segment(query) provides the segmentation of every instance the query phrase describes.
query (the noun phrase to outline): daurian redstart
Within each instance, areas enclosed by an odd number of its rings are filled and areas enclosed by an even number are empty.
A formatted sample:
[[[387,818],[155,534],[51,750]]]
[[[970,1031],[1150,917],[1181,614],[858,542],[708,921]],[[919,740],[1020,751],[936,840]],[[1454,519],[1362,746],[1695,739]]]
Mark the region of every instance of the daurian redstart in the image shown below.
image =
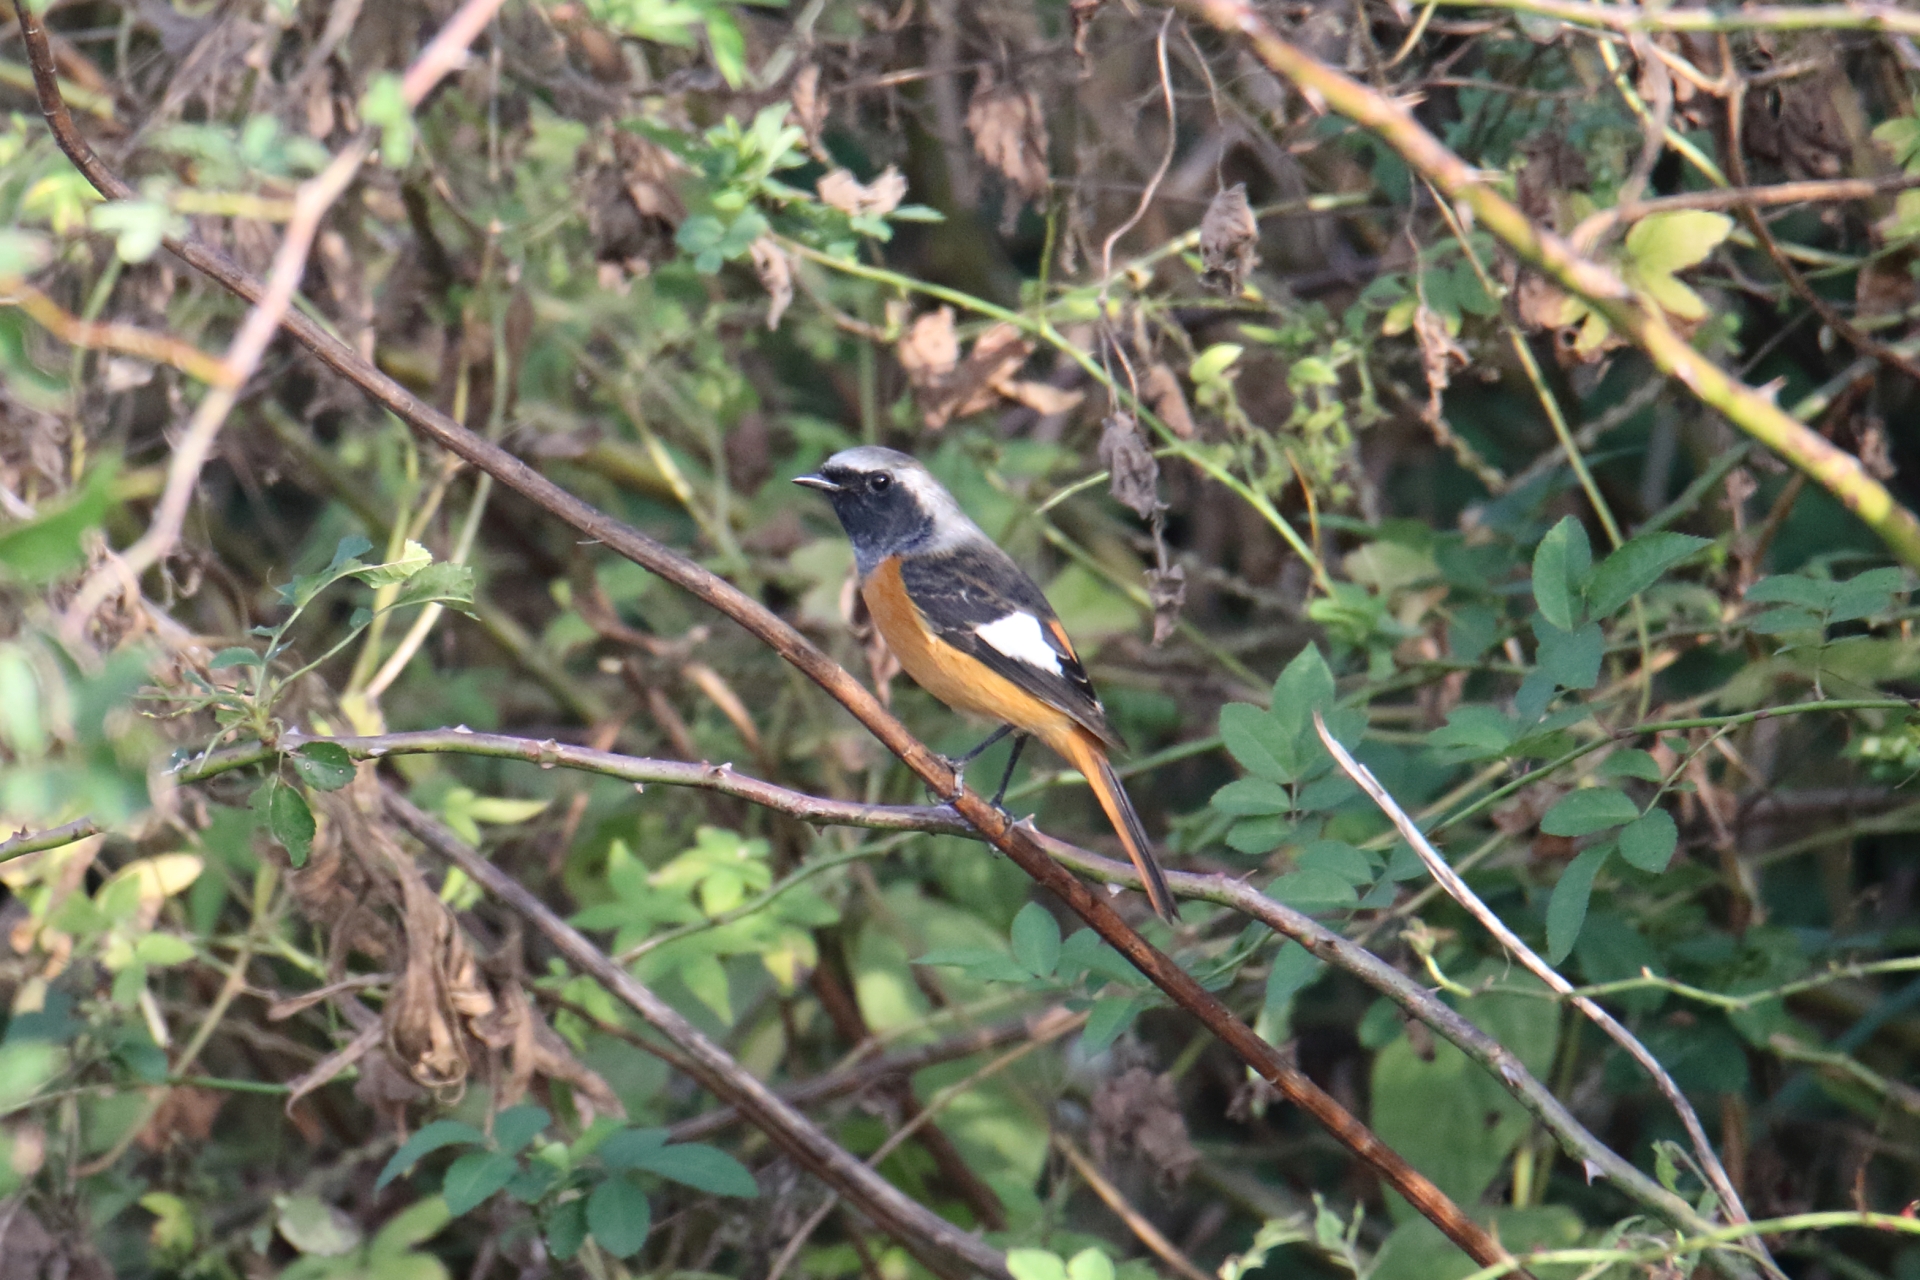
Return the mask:
[[[1035,736],[1083,773],[1140,875],[1155,913],[1172,922],[1175,904],[1142,824],[1109,759],[1109,750],[1123,748],[1060,621],[1036,583],[961,510],[953,496],[915,459],[891,449],[869,446],[837,452],[815,473],[794,480],[827,495],[855,551],[862,595],[875,624],[902,667],[920,686],[954,709],[1001,723],[1004,727],[958,763],[962,765],[1011,730],[1018,735],[1007,770],[1008,778],[1027,736]]]

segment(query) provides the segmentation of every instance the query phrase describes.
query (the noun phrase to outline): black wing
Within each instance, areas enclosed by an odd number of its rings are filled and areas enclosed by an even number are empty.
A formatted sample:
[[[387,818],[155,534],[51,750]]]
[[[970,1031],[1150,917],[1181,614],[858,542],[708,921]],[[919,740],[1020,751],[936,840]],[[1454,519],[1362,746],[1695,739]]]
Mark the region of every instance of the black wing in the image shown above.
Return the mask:
[[[976,658],[1029,693],[1063,711],[1109,746],[1124,750],[1124,744],[1109,723],[1088,676],[1043,592],[1008,555],[989,542],[902,558],[900,575],[907,594],[940,640]]]

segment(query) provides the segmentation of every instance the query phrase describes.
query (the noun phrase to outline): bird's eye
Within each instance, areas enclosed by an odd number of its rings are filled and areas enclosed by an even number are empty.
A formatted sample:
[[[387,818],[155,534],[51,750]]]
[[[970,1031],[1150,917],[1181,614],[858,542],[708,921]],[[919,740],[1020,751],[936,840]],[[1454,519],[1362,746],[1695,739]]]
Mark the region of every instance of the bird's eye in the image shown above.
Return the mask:
[[[873,476],[870,481],[870,487],[875,493],[884,492],[890,487],[891,477],[883,472]]]

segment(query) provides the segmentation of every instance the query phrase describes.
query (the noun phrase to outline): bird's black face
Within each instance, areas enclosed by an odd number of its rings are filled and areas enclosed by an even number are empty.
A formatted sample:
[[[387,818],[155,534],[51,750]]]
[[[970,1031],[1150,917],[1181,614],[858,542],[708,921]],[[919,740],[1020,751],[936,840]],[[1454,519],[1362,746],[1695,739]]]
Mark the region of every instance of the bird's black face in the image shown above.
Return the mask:
[[[911,481],[898,469],[883,467],[857,467],[831,460],[817,474],[797,478],[795,483],[822,491],[828,498],[855,551],[858,566],[863,574],[886,557],[909,551],[932,535],[934,520],[922,504]]]

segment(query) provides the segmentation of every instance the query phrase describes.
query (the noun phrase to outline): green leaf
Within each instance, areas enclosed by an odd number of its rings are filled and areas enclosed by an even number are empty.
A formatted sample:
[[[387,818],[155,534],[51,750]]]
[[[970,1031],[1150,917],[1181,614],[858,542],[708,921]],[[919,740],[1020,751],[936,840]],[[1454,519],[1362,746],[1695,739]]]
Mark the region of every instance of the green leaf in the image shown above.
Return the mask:
[[[667,1146],[639,1154],[633,1166],[711,1194],[752,1199],[759,1195],[758,1185],[751,1172],[731,1155],[704,1144],[684,1143]]]
[[[1230,782],[1215,792],[1210,803],[1216,809],[1229,815],[1253,817],[1287,814],[1294,808],[1291,794],[1281,785],[1263,778],[1245,778]]]
[[[1584,788],[1570,793],[1553,806],[1541,820],[1540,829],[1546,834],[1569,837],[1578,837],[1634,821],[1639,815],[1639,809],[1625,793],[1611,788]]]
[[[1612,850],[1611,844],[1601,844],[1583,851],[1567,865],[1555,886],[1546,912],[1549,961],[1558,965],[1570,952],[1586,919],[1594,877]]]
[[[1298,731],[1313,732],[1311,714],[1315,709],[1324,711],[1331,707],[1336,694],[1335,681],[1325,660],[1316,646],[1309,644],[1301,650],[1276,679],[1273,690],[1272,713],[1279,722]]]
[[[1747,621],[1747,629],[1759,635],[1775,635],[1823,629],[1823,616],[1801,608],[1788,606],[1768,610]]]
[[[276,1210],[275,1225],[280,1235],[299,1252],[310,1257],[341,1257],[356,1248],[363,1238],[358,1225],[345,1213],[310,1194],[293,1196],[275,1196],[274,1201]]]
[[[476,1207],[505,1187],[518,1171],[518,1164],[513,1157],[498,1152],[474,1151],[459,1156],[448,1169],[442,1185],[442,1194],[451,1213],[458,1217]]]
[[[355,776],[355,764],[348,752],[336,742],[310,742],[301,745],[288,755],[288,759],[296,774],[315,789],[329,792],[338,790],[349,784]]]
[[[1599,623],[1588,623],[1570,632],[1561,630],[1547,622],[1535,628],[1538,644],[1536,656],[1540,671],[1562,688],[1580,690],[1593,688],[1597,684],[1604,655],[1604,639]]]
[[[286,849],[293,867],[305,866],[316,830],[315,820],[305,799],[294,787],[274,780],[268,802],[267,818],[270,834]]]
[[[420,1159],[431,1152],[453,1145],[484,1145],[485,1135],[472,1125],[452,1120],[439,1120],[430,1123],[414,1134],[389,1159],[376,1179],[375,1190],[381,1190],[395,1178],[412,1167]]]
[[[651,1207],[645,1192],[624,1175],[615,1175],[602,1180],[586,1199],[585,1224],[599,1246],[613,1256],[623,1258],[633,1256],[644,1245],[651,1228]]]
[[[1573,632],[1583,617],[1582,592],[1591,566],[1591,550],[1584,528],[1571,515],[1562,518],[1543,538],[1535,553],[1532,570],[1532,587],[1538,610],[1548,621],[1563,632]]]
[[[436,562],[421,568],[406,579],[405,584],[395,597],[393,607],[398,608],[429,603],[439,603],[460,612],[471,614],[474,588],[474,573],[469,565]]]
[[[374,75],[359,103],[359,115],[363,121],[381,129],[381,162],[389,168],[403,168],[410,159],[417,132],[412,112],[405,99],[400,78],[390,71]]]
[[[577,1255],[588,1234],[585,1197],[564,1202],[554,1207],[547,1218],[544,1232],[549,1254],[558,1261],[568,1261]]]
[[[374,1260],[397,1256],[432,1238],[451,1221],[452,1215],[442,1197],[435,1196],[420,1201],[401,1211],[380,1228],[369,1245],[369,1257]]]
[[[1666,871],[1677,845],[1677,827],[1673,818],[1663,809],[1655,808],[1623,827],[1618,836],[1619,848],[1624,860],[1640,870],[1657,873]]]
[[[594,1149],[594,1153],[609,1169],[628,1170],[641,1168],[640,1162],[665,1146],[668,1135],[666,1130],[661,1128],[642,1129],[622,1128],[604,1138]]]
[[[1297,777],[1296,734],[1272,715],[1250,704],[1230,703],[1221,709],[1219,726],[1222,738],[1230,754],[1238,764],[1256,777],[1277,783],[1292,783]]]
[[[264,664],[262,657],[254,651],[245,647],[229,647],[221,650],[213,656],[208,665],[210,670],[218,670],[239,667],[258,667]]]
[[[1599,772],[1602,777],[1629,777],[1656,783],[1662,781],[1664,775],[1654,757],[1646,751],[1635,749],[1623,749],[1611,753],[1601,764]]]
[[[521,1104],[500,1112],[494,1119],[494,1142],[501,1151],[511,1154],[519,1152],[551,1123],[551,1117],[545,1109],[533,1104]]]
[[[1308,844],[1295,859],[1296,867],[1301,870],[1319,870],[1328,872],[1355,885],[1371,884],[1375,877],[1374,866],[1362,852],[1344,841],[1323,839]]]
[[[85,564],[84,532],[102,526],[112,505],[111,488],[117,466],[115,459],[104,459],[89,472],[79,492],[63,505],[35,516],[30,520],[0,529],[0,571],[7,577],[32,587],[56,581]]]
[[[1089,1247],[1076,1254],[1067,1264],[1067,1280],[1115,1280],[1115,1271],[1112,1261],[1097,1248]]]
[[[1589,612],[1596,620],[1609,617],[1633,597],[1648,588],[1668,570],[1711,545],[1711,540],[1672,532],[1660,531],[1633,538],[1607,556],[1594,570],[1587,589]]]
[[[1197,384],[1218,381],[1226,371],[1245,351],[1241,344],[1221,343],[1210,346],[1194,358],[1188,371],[1191,380]]]
[[[1827,619],[1831,623],[1850,621],[1888,611],[1893,607],[1893,597],[1906,589],[1905,574],[1898,568],[1887,567],[1862,573],[1838,586]]]
[[[1647,276],[1666,275],[1698,265],[1726,240],[1733,228],[1733,219],[1724,214],[1697,210],[1684,210],[1650,215],[1636,222],[1625,237],[1625,250],[1637,272]]]
[[[1773,575],[1760,580],[1747,590],[1743,599],[1750,604],[1791,604],[1818,613],[1826,610],[1832,602],[1835,592],[1833,583],[1800,574]]]
[[[1053,975],[1060,959],[1061,936],[1057,922],[1048,910],[1037,903],[1028,903],[1016,916],[1011,929],[1012,952],[1015,960],[1037,978],[1047,978]]]
[[[1093,1003],[1082,1031],[1080,1045],[1082,1054],[1090,1057],[1104,1052],[1133,1021],[1144,1006],[1144,1001],[1132,996],[1111,996],[1096,999]]]
[[[354,571],[352,576],[365,583],[376,588],[404,583],[433,563],[432,554],[418,541],[407,540],[404,544],[401,556],[395,560],[363,567]]]
[[[1497,758],[1515,741],[1516,727],[1506,715],[1495,707],[1484,705],[1464,705],[1456,708],[1448,714],[1447,724],[1427,734],[1428,747],[1443,751],[1450,762]]]
[[[1016,1280],[1069,1280],[1066,1265],[1057,1255],[1044,1250],[1028,1248],[1010,1249],[1006,1256],[1007,1269]]]

